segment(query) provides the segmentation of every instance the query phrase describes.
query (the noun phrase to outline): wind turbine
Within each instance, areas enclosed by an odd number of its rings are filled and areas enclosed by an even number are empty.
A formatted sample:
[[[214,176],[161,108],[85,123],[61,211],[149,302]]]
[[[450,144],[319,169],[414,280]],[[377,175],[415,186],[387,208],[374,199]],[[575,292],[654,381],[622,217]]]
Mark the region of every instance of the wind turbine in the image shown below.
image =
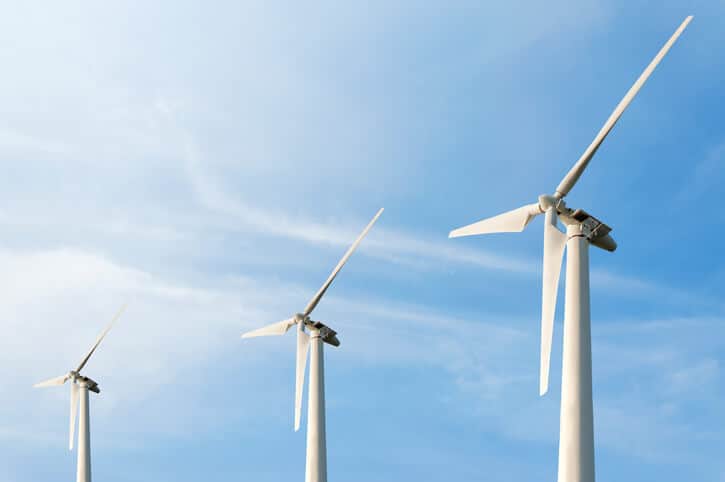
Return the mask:
[[[89,402],[89,391],[100,393],[98,383],[80,373],[102,341],[126,308],[125,304],[100,335],[76,368],[61,376],[38,383],[33,387],[37,388],[64,385],[67,381],[71,382],[69,450],[73,450],[76,415],[80,410],[77,461],[77,482],[91,482],[90,437]]]
[[[308,392],[308,408],[305,482],[327,482],[325,413],[323,342],[336,347],[340,344],[335,331],[321,322],[313,320],[309,317],[343,266],[375,223],[384,210],[381,208],[350,247],[322,286],[309,302],[303,312],[295,314],[290,318],[243,334],[242,339],[263,336],[282,336],[293,326],[297,325],[296,379],[294,431],[298,431],[300,426],[302,395],[308,353],[311,345],[310,368],[310,384]]]
[[[647,67],[617,106],[596,137],[560,183],[552,195],[540,195],[537,202],[452,231],[450,237],[506,232],[521,232],[535,216],[545,213],[541,333],[540,396],[548,391],[549,368],[557,290],[564,251],[567,246],[562,384],[558,474],[558,482],[591,482],[595,481],[591,356],[589,268],[588,248],[589,244],[611,252],[616,249],[616,243],[609,234],[611,228],[585,211],[567,207],[563,198],[569,193],[612,128],[656,67],[691,21],[693,16],[688,16]],[[566,235],[557,228],[558,219],[566,226]]]

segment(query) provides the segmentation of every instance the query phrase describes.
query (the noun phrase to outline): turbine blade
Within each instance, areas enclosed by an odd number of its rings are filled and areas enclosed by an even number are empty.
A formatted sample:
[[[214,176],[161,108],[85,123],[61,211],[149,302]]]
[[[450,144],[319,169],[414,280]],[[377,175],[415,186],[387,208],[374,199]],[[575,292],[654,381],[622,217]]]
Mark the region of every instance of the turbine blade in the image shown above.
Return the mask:
[[[631,102],[657,66],[667,53],[693,18],[692,16],[688,16],[665,44],[655,57],[642,73],[614,110],[606,122],[593,141],[585,151],[580,158],[563,179],[556,189],[558,196],[562,198],[568,194],[575,184],[602,143]]]
[[[78,411],[78,399],[79,393],[77,384],[74,381],[71,385],[70,415],[69,443],[69,450],[73,450],[74,444],[76,422],[76,418]]]
[[[264,336],[280,336],[285,334],[297,321],[293,318],[292,318],[257,329],[242,334],[241,338],[250,338]]]
[[[296,362],[295,406],[295,411],[294,430],[298,431],[300,427],[303,389],[310,341],[310,337],[304,332],[302,322],[298,326]]]
[[[555,208],[550,208],[546,213],[544,233],[544,250],[542,292],[541,336],[540,381],[540,395],[544,395],[548,390],[550,362],[554,320],[558,287],[564,251],[566,246],[567,236],[556,227],[557,219]]]
[[[87,363],[90,358],[101,342],[125,310],[128,305],[124,304],[114,317],[107,327],[103,331],[96,340],[96,341],[87,354],[81,361],[75,371],[79,373]]]
[[[512,232],[521,232],[534,217],[542,212],[538,203],[524,206],[498,215],[454,230],[449,233],[449,238],[453,238],[473,235],[497,233]]]
[[[384,210],[384,208],[381,208],[346,252],[320,289],[310,301],[304,311],[304,317],[308,317],[315,308],[326,291],[341,269],[377,220]]]
[[[38,388],[63,385],[70,377],[66,374],[61,376],[37,383],[37,384],[33,385],[34,388]]]

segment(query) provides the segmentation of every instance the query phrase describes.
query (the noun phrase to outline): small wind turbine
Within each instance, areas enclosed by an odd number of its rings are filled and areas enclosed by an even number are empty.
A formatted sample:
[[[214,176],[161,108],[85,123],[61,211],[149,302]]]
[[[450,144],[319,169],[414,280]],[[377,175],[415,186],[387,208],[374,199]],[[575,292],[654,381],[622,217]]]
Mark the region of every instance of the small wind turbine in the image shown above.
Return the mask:
[[[69,381],[71,382],[69,450],[73,450],[76,414],[80,411],[77,459],[77,482],[91,482],[90,437],[89,402],[89,390],[95,393],[100,393],[98,383],[80,373],[87,363],[92,355],[106,335],[126,308],[125,304],[96,340],[89,351],[80,362],[77,368],[64,375],[38,383],[34,387],[38,388],[62,385]],[[80,410],[78,407],[80,398]]]
[[[566,206],[563,198],[569,193],[612,128],[656,67],[691,21],[692,16],[688,16],[647,67],[614,110],[594,140],[560,183],[553,195],[540,195],[537,202],[452,231],[450,237],[506,232],[521,232],[535,216],[545,213],[541,336],[540,395],[546,394],[548,387],[550,357],[557,292],[564,249],[568,247],[566,274],[562,383],[558,477],[558,482],[591,482],[595,481],[592,391],[588,244],[612,252],[617,245],[609,234],[611,228],[581,209],[572,209]],[[566,225],[566,235],[557,228],[557,219]]]
[[[324,380],[323,342],[336,347],[340,344],[335,331],[321,322],[309,319],[311,314],[343,266],[383,212],[381,208],[344,255],[320,289],[309,302],[303,313],[298,313],[289,319],[243,334],[242,339],[263,336],[282,336],[293,326],[297,325],[296,383],[295,396],[295,413],[294,428],[297,432],[300,426],[302,395],[308,351],[311,344],[310,369],[310,384],[308,392],[308,415],[305,482],[327,482]]]

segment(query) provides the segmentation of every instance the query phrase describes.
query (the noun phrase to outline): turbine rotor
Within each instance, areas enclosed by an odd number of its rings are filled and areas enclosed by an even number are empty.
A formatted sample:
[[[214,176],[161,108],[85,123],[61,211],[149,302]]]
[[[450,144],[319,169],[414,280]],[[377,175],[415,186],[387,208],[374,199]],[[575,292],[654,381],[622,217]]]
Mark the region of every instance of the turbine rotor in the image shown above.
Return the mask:
[[[618,247],[610,233],[612,228],[582,209],[572,209],[567,207],[564,199],[579,180],[595,154],[616,123],[660,62],[678,39],[693,17],[688,16],[659,51],[615,108],[595,138],[561,181],[552,195],[543,194],[538,197],[538,203],[524,206],[451,231],[448,237],[455,237],[485,234],[523,231],[533,218],[545,212],[542,294],[540,391],[542,395],[547,391],[550,359],[551,343],[559,278],[567,236],[557,228],[559,219],[566,225],[581,225],[581,232],[593,246],[612,252]]]

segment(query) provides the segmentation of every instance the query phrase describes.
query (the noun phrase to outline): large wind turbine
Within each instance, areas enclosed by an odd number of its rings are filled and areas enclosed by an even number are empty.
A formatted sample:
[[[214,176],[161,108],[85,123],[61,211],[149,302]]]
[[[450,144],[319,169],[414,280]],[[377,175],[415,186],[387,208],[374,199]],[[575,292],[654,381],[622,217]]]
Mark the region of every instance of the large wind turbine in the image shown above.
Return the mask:
[[[126,308],[125,304],[95,341],[91,348],[81,361],[76,369],[70,371],[66,374],[34,385],[36,388],[62,385],[69,381],[71,382],[69,449],[73,450],[76,414],[80,411],[77,459],[77,482],[91,482],[90,432],[89,407],[89,390],[95,393],[100,393],[98,383],[88,377],[81,375],[81,371],[85,366],[106,335]],[[78,404],[80,398],[80,410]]]
[[[292,326],[297,325],[296,381],[295,398],[295,411],[294,430],[299,431],[301,413],[302,395],[308,351],[311,344],[310,369],[310,379],[309,383],[305,482],[327,482],[324,379],[323,342],[336,347],[340,344],[335,331],[321,322],[310,319],[311,314],[343,266],[383,212],[381,208],[344,255],[320,289],[309,302],[303,313],[297,313],[289,319],[243,334],[242,338],[284,335]]]
[[[548,389],[550,357],[557,290],[564,250],[567,246],[562,384],[558,476],[558,482],[591,482],[595,481],[592,392],[589,269],[588,248],[590,244],[610,252],[616,250],[616,244],[609,234],[611,228],[581,209],[572,209],[566,206],[563,198],[569,193],[612,128],[656,67],[691,21],[688,16],[643,72],[612,113],[594,140],[560,183],[552,195],[540,195],[537,202],[452,231],[449,237],[455,237],[502,232],[521,232],[535,216],[545,213],[541,334],[540,395],[545,394]],[[566,235],[557,228],[558,219],[566,226]]]

